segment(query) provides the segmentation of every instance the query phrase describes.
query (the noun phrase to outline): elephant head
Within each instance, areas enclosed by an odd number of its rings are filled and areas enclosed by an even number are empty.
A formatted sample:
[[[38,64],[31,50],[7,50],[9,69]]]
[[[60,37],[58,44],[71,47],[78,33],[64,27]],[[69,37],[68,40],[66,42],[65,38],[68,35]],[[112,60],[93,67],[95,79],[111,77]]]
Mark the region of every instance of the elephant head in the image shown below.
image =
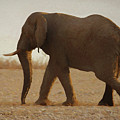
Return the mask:
[[[24,83],[22,93],[21,100],[22,104],[25,104],[25,99],[30,87],[32,79],[32,69],[31,58],[31,54],[32,50],[36,48],[37,46],[38,50],[44,43],[46,38],[47,28],[47,22],[46,20],[41,14],[37,13],[33,13],[33,14],[29,16],[22,28],[22,32],[20,38],[18,42],[17,49],[15,52],[8,54],[3,54],[6,56],[11,56],[17,54],[18,54],[19,59],[21,63],[24,75]]]

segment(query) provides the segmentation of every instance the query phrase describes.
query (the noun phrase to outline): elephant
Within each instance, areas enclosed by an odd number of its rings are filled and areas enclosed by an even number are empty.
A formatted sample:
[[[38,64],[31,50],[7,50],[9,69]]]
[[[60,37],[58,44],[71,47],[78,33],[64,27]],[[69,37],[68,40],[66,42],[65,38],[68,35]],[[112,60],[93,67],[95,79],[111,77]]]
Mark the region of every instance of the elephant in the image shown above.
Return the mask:
[[[46,68],[41,87],[40,88],[39,98],[35,103],[39,105],[50,105],[51,101],[47,98],[54,82],[58,77],[64,89],[66,97],[66,101],[62,105],[71,106],[78,105],[79,103],[76,97],[75,91],[74,91],[70,75],[70,68],[76,69],[89,72],[90,71],[94,72],[96,77],[100,80],[104,82],[106,86],[104,94],[98,105],[112,106],[114,105],[113,98],[113,89],[120,95],[120,83],[118,80],[120,68],[120,28],[114,23],[109,19],[101,15],[97,14],[90,15],[86,17],[82,18],[62,13],[55,13],[37,12],[33,12],[27,19],[24,25],[23,25],[21,34],[18,42],[16,51],[8,54],[3,54],[7,56],[12,56],[17,54],[23,70],[24,77],[24,81],[22,93],[21,98],[21,103],[25,105],[25,99],[27,95],[31,85],[32,79],[32,66],[31,53],[35,48],[41,49],[50,56],[49,62]]]

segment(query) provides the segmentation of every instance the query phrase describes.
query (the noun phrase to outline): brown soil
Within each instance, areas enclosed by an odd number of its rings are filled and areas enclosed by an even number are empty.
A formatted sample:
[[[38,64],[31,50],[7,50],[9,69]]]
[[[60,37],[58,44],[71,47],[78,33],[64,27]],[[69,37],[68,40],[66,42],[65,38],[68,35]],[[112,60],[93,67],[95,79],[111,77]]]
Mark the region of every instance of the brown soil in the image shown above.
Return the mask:
[[[44,74],[44,70],[33,70],[33,81],[28,95],[26,99],[26,105],[21,105],[20,101],[23,82],[23,77],[22,70],[20,69],[18,70],[0,69],[0,120],[34,120],[85,120],[100,120],[98,119],[105,120],[120,120],[120,98],[116,92],[114,92],[114,100],[115,106],[111,107],[101,106],[97,106],[98,103],[102,97],[104,92],[105,86],[105,84],[96,78],[92,72],[83,72],[73,69],[71,69],[71,76],[76,94],[77,98],[80,102],[80,106],[68,107],[70,106],[62,106],[62,102],[64,102],[66,98],[65,95],[64,91],[58,79],[56,81],[53,87],[49,96],[50,100],[51,100],[55,103],[51,106],[44,106],[34,105],[34,103],[37,99],[39,95],[39,91],[42,80]]]

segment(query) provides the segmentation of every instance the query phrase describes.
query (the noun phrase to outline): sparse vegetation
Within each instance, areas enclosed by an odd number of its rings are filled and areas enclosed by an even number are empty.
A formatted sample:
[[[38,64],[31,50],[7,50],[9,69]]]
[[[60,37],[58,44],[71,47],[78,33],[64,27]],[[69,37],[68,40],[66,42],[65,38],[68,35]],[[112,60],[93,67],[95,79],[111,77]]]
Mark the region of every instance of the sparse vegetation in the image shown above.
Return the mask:
[[[21,65],[20,64],[17,60],[13,59],[5,59],[1,57],[0,58],[0,69],[21,69]],[[46,68],[46,64],[40,64],[39,61],[33,61],[32,63],[33,69],[45,69]]]

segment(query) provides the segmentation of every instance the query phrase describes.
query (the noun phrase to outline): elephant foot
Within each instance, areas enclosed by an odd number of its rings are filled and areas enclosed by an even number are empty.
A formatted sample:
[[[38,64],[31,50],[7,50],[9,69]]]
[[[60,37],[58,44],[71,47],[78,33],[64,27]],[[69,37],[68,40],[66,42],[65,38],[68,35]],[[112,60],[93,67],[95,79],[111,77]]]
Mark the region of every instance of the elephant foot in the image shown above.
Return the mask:
[[[97,104],[100,106],[114,106],[114,105],[113,101],[106,101],[102,100]]]
[[[77,106],[81,104],[76,100],[72,101],[66,101],[61,105],[68,106]]]
[[[52,102],[51,101],[47,99],[43,99],[43,100],[38,99],[35,103],[37,105],[44,105],[42,106],[52,105]]]

